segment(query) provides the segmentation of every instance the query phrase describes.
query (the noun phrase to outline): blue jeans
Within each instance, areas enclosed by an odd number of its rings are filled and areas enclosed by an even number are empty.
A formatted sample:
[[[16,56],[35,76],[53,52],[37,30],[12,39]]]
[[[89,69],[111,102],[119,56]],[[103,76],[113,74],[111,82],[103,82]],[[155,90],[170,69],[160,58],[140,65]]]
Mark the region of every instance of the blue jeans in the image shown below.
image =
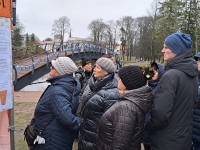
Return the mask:
[[[200,150],[200,142],[196,141],[193,141],[193,150]]]

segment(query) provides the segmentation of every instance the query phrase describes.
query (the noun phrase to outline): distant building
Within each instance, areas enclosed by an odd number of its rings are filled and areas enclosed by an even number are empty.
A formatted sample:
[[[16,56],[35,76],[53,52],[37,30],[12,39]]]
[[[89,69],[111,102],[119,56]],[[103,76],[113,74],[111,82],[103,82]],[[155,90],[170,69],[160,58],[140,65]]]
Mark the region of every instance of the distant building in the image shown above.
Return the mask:
[[[21,34],[22,46],[26,46],[26,40],[27,34],[23,34],[22,36]],[[29,40],[31,37],[31,35],[28,35]]]
[[[22,42],[22,46],[26,46],[26,40],[27,34],[22,34],[21,36]],[[39,40],[40,42],[40,40],[35,34],[34,36],[36,41],[36,45]],[[28,34],[29,42],[31,39],[31,35],[33,34]]]
[[[54,40],[52,40],[56,43],[61,43],[62,41],[62,35],[58,34],[57,34],[55,35],[54,36]]]
[[[42,40],[44,41],[38,41],[39,46],[47,51],[48,51],[52,50],[53,46],[53,41],[48,41]]]
[[[68,41],[66,42],[84,42],[82,41],[88,42],[92,42],[92,39],[91,38],[87,38],[73,37],[68,37]]]

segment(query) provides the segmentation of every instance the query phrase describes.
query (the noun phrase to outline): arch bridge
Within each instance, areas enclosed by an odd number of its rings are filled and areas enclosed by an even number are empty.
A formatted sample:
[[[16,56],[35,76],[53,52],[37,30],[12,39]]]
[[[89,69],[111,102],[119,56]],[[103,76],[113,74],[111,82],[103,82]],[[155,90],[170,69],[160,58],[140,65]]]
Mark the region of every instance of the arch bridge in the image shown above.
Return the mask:
[[[70,57],[73,61],[77,61],[84,57],[87,57],[93,60],[96,60],[106,54],[116,58],[116,62],[121,66],[123,66],[123,62],[120,59],[118,54],[117,54],[112,50],[108,48],[100,46],[99,44],[96,44],[92,42],[63,42],[60,43],[47,43],[42,45],[38,45],[31,47],[27,47],[24,49],[16,49],[12,51],[13,67],[13,79],[14,91],[18,91],[25,87],[46,74],[49,73],[51,64],[51,60],[58,58],[56,57],[65,56]]]

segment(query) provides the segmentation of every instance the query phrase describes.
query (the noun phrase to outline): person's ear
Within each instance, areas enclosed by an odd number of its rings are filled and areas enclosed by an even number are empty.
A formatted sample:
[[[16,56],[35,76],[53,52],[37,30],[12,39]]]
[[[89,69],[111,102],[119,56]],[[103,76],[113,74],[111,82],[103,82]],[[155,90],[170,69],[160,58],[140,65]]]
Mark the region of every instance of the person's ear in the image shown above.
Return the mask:
[[[103,71],[105,76],[106,74],[107,76],[108,72],[104,70]]]

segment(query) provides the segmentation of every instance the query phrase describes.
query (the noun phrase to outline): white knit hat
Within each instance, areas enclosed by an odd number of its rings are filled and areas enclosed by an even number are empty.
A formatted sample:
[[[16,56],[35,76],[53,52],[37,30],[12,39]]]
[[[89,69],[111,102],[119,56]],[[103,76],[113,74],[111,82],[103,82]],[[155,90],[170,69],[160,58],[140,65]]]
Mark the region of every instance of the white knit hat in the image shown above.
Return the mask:
[[[75,73],[74,72],[78,69],[74,62],[68,57],[59,57],[55,60],[53,60],[51,61],[52,65],[57,71],[60,75],[69,74]]]

